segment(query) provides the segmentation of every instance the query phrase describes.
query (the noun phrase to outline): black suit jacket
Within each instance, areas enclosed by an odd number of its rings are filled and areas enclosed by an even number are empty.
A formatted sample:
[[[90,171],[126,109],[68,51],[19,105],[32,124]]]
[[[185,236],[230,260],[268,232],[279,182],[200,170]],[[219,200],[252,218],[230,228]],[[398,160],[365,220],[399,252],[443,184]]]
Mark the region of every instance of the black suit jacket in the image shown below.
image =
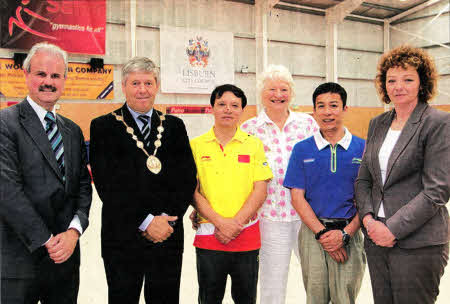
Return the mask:
[[[184,124],[181,119],[168,115],[163,123],[164,130],[161,141],[162,145],[158,150],[156,155],[162,163],[162,171],[158,174],[153,174],[147,169],[146,162],[147,157],[141,149],[137,148],[136,143],[126,131],[124,124],[118,120],[111,113],[92,120],[91,126],[90,157],[94,182],[100,198],[103,202],[102,217],[102,253],[104,257],[109,255],[124,256],[134,258],[140,254],[148,254],[154,251],[163,250],[183,250],[183,216],[192,200],[196,184],[196,169]],[[144,239],[137,230],[149,213],[155,216],[165,213],[172,216],[178,216],[173,234],[164,242],[155,244]],[[125,122],[134,129],[134,134],[142,141],[142,135],[126,104],[114,112],[123,115]],[[150,144],[147,150],[149,154],[153,154],[157,131],[160,121],[157,111],[155,109],[151,118]]]
[[[81,129],[72,121],[60,115],[56,115],[57,125],[63,139],[66,178],[64,182],[55,157],[44,129],[36,113],[28,102],[25,100],[18,104],[0,111],[0,216],[1,276],[8,278],[25,278],[34,276],[40,259],[48,256],[46,249],[42,246],[49,238],[51,233],[55,235],[66,230],[76,213],[79,217],[83,231],[88,227],[88,218],[92,195],[91,179],[87,168],[85,143]],[[72,263],[79,263],[79,245],[70,259],[61,265]]]

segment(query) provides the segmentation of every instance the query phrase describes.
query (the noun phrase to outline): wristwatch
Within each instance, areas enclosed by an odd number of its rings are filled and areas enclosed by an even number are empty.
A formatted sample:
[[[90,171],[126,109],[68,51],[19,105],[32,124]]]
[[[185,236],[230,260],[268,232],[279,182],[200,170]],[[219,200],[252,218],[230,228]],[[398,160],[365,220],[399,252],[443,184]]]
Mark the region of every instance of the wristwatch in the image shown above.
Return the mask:
[[[343,228],[342,231],[341,229],[342,235],[343,245],[346,246],[349,244],[351,237]]]

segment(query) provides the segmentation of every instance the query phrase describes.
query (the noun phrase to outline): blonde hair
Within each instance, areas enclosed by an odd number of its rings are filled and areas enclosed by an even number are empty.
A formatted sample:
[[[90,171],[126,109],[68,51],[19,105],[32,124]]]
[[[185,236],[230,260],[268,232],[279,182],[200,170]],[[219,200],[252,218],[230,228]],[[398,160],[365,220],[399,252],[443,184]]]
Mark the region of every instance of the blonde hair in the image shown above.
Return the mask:
[[[276,65],[270,64],[267,68],[257,79],[257,90],[259,99],[261,102],[261,97],[265,84],[266,80],[273,80],[278,79],[287,83],[290,88],[291,94],[291,102],[295,97],[295,89],[294,91],[295,86],[294,81],[292,75],[286,67],[282,65]]]

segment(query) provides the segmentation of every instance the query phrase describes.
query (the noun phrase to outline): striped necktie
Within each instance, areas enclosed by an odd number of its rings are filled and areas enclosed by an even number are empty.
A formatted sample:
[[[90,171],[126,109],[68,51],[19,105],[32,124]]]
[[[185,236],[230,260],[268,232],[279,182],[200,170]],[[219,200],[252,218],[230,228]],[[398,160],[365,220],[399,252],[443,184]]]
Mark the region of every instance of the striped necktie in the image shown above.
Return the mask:
[[[138,118],[143,124],[143,126],[141,130],[142,136],[143,134],[145,146],[149,146],[149,141],[150,129],[148,121],[149,117],[150,116],[144,115],[139,115]]]
[[[56,158],[59,167],[63,176],[65,176],[64,159],[64,150],[62,138],[61,134],[58,129],[56,123],[56,118],[52,112],[47,112],[45,119],[46,123],[45,130]]]

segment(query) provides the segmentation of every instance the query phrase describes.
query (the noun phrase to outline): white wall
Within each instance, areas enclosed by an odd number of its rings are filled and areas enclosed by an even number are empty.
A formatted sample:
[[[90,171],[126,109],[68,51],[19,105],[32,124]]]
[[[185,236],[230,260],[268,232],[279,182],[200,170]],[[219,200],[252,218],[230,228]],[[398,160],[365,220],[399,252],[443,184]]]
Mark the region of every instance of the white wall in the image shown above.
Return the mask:
[[[425,48],[435,59],[438,71],[441,76],[438,84],[439,94],[433,101],[433,104],[439,104],[446,105],[450,104],[450,26],[449,1],[442,1],[425,9],[405,17],[397,22],[392,24],[391,35],[391,46],[394,47],[402,44],[406,42],[412,45]],[[441,12],[444,12],[437,18],[434,17]],[[424,37],[424,39],[414,37],[413,35]],[[445,44],[447,47],[440,46],[439,44]]]

